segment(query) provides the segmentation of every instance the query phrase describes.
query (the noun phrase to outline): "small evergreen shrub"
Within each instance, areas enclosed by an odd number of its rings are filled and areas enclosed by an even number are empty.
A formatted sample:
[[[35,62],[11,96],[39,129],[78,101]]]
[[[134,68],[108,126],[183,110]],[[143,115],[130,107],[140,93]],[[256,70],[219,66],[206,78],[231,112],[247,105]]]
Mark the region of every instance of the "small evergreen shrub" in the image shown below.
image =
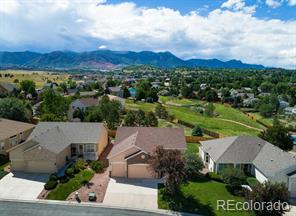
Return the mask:
[[[103,167],[101,162],[99,161],[92,161],[90,164],[90,165],[92,169],[93,170],[97,173],[98,173],[103,171]]]
[[[45,189],[47,190],[51,190],[55,188],[57,186],[58,182],[57,181],[49,180],[44,186]]]

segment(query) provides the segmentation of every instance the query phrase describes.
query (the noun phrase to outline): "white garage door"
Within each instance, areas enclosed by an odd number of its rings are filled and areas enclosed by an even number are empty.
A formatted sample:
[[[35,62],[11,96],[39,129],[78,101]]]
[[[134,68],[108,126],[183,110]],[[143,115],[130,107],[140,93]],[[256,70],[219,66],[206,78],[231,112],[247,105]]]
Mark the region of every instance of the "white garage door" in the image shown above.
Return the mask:
[[[27,166],[26,172],[39,173],[52,173],[57,172],[57,167],[56,169],[55,162],[53,161],[28,161]]]
[[[127,165],[123,164],[112,164],[111,167],[111,176],[114,177],[125,177],[125,166]]]
[[[128,166],[128,178],[153,178],[153,176],[151,172],[148,168],[149,168],[149,165],[145,164],[133,164]]]

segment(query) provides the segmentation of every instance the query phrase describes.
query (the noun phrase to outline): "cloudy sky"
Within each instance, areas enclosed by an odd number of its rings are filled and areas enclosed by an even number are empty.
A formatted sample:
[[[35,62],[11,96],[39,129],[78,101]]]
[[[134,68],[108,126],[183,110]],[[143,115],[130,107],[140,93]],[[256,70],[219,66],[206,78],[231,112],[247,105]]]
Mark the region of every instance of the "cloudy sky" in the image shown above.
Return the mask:
[[[58,50],[87,51],[101,49],[141,51],[141,50],[164,51],[169,51],[184,59],[193,58],[218,58],[222,60],[239,59],[245,62],[263,64],[267,66],[272,66],[290,68],[296,68],[296,0],[133,0],[129,1],[113,0],[0,0],[0,50],[13,51],[20,51],[29,50],[43,52]]]

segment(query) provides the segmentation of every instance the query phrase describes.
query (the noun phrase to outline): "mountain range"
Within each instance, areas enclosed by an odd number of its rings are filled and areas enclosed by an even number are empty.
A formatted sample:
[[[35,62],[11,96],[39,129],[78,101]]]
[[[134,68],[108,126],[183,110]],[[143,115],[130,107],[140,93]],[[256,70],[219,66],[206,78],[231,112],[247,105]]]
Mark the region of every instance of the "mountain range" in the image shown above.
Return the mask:
[[[132,65],[150,65],[162,68],[187,67],[218,68],[243,68],[264,69],[264,65],[250,64],[243,63],[239,60],[222,61],[217,59],[194,59],[184,60],[175,56],[169,52],[160,52],[144,51],[140,52],[124,51],[98,50],[97,51],[83,52],[57,51],[46,53],[40,53],[28,51],[20,52],[5,52],[7,51],[0,52],[0,68],[11,68],[34,69],[47,69],[64,70],[75,69],[98,70],[109,70]]]

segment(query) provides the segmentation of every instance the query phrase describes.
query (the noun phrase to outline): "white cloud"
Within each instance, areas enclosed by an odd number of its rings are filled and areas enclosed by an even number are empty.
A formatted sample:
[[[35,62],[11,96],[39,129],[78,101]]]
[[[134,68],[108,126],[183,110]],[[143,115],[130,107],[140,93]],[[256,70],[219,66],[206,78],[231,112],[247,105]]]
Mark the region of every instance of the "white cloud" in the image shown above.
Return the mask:
[[[292,6],[296,6],[296,0],[288,0],[288,5]]]
[[[266,2],[266,6],[267,5],[272,8],[276,8],[280,6],[281,6],[282,2],[282,0],[266,0],[265,4]]]
[[[28,50],[28,49],[45,51],[60,50],[74,50],[78,51],[98,49],[98,43],[102,48],[107,47],[112,50],[132,50],[136,51],[145,50],[161,51],[168,50],[180,57],[187,58],[218,58],[225,60],[236,58],[249,63],[258,63],[270,66],[278,66],[295,68],[296,56],[296,20],[287,21],[260,19],[253,16],[255,6],[228,6],[232,9],[216,9],[203,16],[194,11],[187,14],[181,14],[179,11],[163,7],[155,8],[149,8],[139,7],[133,3],[108,4],[102,1],[87,0],[83,1],[66,1],[62,4],[56,4],[51,1],[40,3],[19,0],[17,9],[17,13],[5,13],[0,11],[0,16],[5,16],[5,19],[0,19],[0,25],[3,30],[0,31],[0,49],[17,50]]]
[[[97,48],[102,49],[107,49],[107,46],[105,45],[101,45]]]
[[[1,0],[0,3],[0,12],[7,13],[7,14],[15,12],[19,7],[19,3],[15,0]]]
[[[237,10],[240,10],[244,8],[245,4],[244,0],[228,0],[222,4],[221,7],[221,8],[225,8]]]

